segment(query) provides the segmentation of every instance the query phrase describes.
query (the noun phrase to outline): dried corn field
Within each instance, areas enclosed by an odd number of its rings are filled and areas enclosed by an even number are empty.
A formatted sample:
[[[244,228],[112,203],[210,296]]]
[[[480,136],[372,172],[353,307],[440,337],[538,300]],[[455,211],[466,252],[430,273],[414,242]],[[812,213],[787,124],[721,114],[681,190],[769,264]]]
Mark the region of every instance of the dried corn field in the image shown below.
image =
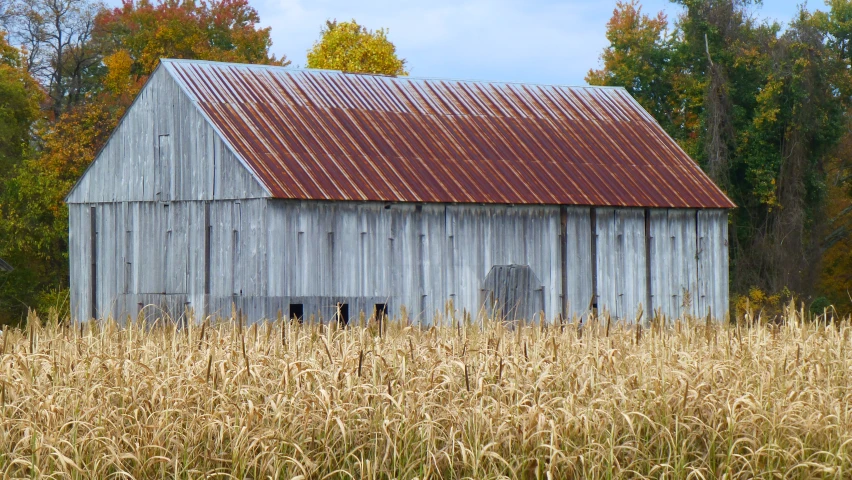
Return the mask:
[[[668,328],[633,329],[591,320],[579,331],[575,324],[508,329],[493,323],[418,328],[390,322],[382,333],[373,326],[344,328],[276,322],[245,327],[231,321],[178,328],[135,323],[125,328],[109,322],[70,326],[32,320],[26,329],[4,331],[0,356],[0,478],[203,478],[500,478],[849,478],[852,474],[852,394],[849,389],[852,328],[846,323],[824,326],[799,323],[794,313],[784,326],[719,326],[685,321]]]

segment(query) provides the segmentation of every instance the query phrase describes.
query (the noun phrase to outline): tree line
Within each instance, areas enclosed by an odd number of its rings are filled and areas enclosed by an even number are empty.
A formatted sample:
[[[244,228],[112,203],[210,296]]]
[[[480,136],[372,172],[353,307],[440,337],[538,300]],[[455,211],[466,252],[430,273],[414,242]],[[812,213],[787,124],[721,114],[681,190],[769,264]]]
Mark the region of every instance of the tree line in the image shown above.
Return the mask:
[[[15,268],[12,272],[0,273],[0,323],[19,323],[30,309],[68,311],[68,214],[63,199],[97,154],[161,58],[180,58],[289,66],[289,59],[271,54],[270,28],[260,28],[258,13],[244,0],[127,0],[115,9],[93,0],[0,0],[0,219],[0,256]],[[404,74],[405,61],[398,57],[384,30],[370,31],[354,22],[329,21],[321,30],[321,36],[309,53],[307,67],[389,74]]]
[[[825,9],[810,11],[804,7],[786,24],[759,19],[759,0],[672,0],[683,9],[676,19],[645,13],[639,0],[619,1],[607,26],[608,45],[601,55],[602,67],[588,71],[589,84],[624,86],[738,206],[730,217],[731,287],[739,303],[771,307],[796,298],[822,309],[830,304],[847,311],[852,307],[852,138],[849,126],[852,86],[852,0],[827,0]],[[0,256],[16,268],[0,275],[0,323],[19,322],[30,308],[68,310],[68,215],[63,199],[112,131],[161,58],[188,58],[286,66],[291,61],[271,54],[270,28],[260,28],[258,13],[244,0],[127,0],[115,9],[93,0],[0,0]],[[399,57],[385,30],[370,31],[355,22],[328,21],[307,57],[307,67],[405,76],[407,62]]]

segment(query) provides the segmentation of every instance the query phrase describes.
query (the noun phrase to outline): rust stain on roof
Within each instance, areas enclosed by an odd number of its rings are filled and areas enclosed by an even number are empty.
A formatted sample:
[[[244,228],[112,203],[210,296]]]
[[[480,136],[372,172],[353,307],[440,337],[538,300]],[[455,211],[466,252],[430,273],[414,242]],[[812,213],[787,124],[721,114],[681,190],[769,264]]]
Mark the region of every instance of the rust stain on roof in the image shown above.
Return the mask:
[[[616,88],[551,86],[401,78],[211,62],[163,60],[163,64],[275,198],[296,199],[458,203],[543,204],[687,208],[733,208],[733,203],[625,90]]]

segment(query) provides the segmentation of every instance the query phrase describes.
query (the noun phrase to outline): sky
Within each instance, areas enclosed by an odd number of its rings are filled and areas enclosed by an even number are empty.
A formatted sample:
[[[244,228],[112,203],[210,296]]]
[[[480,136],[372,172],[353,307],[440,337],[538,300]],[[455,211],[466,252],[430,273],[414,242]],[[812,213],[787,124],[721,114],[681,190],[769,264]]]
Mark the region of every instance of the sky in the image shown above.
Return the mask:
[[[353,19],[370,29],[386,28],[401,57],[407,59],[410,76],[418,77],[576,85],[585,84],[584,77],[590,68],[598,68],[600,53],[606,45],[605,28],[616,4],[615,0],[285,0],[250,0],[251,5],[257,9],[263,26],[270,26],[273,42],[272,52],[278,55],[285,54],[294,66],[304,66],[307,52],[319,36],[326,19],[348,20]],[[760,17],[785,22],[793,18],[802,0],[764,0],[763,5],[754,12]],[[643,12],[665,11],[672,22],[681,10],[667,0],[643,0]],[[823,8],[822,0],[812,1],[809,8]]]

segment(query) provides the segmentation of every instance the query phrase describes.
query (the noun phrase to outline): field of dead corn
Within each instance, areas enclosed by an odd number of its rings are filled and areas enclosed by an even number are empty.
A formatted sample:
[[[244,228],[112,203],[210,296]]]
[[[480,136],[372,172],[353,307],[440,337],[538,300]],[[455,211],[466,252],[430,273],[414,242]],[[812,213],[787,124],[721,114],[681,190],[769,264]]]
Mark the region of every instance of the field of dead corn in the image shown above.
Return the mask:
[[[790,313],[784,325],[715,325],[685,321],[666,327],[631,328],[589,318],[581,330],[576,323],[551,326],[532,325],[511,329],[497,323],[449,324],[424,328],[389,322],[381,333],[375,326],[339,327],[278,322],[244,326],[234,321],[208,322],[183,328],[160,324],[97,322],[71,326],[30,317],[29,327],[3,331],[0,347],[0,478],[271,478],[338,479],[537,478],[852,478],[852,327],[847,321],[822,326]]]

